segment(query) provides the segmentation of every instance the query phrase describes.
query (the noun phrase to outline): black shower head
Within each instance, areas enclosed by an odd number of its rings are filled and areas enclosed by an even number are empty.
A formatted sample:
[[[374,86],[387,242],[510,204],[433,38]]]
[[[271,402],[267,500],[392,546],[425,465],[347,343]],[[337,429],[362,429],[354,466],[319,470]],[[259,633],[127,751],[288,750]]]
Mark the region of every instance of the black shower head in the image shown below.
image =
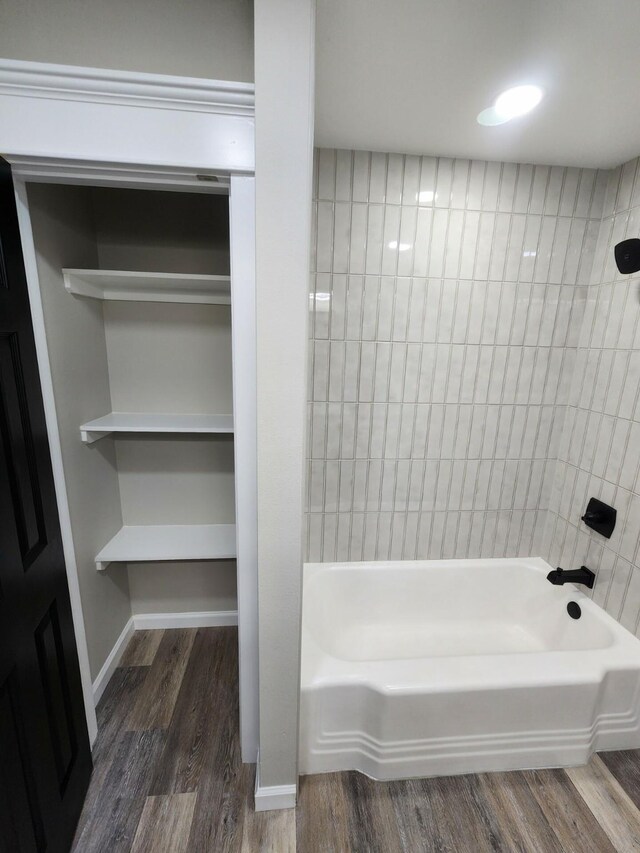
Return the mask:
[[[618,243],[615,247],[614,252],[615,260],[619,271],[624,274],[631,274],[640,270],[640,239],[636,238],[631,238]]]

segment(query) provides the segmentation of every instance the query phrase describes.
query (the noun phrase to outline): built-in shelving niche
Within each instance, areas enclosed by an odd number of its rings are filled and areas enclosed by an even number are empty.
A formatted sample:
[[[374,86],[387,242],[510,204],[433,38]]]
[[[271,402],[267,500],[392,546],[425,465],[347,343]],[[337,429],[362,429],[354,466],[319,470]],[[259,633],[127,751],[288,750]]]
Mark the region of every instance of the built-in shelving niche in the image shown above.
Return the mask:
[[[120,484],[122,527],[95,553],[96,570],[103,571],[110,563],[142,563],[229,560],[236,557],[236,533],[228,478],[233,434],[230,347],[230,275],[214,273],[215,267],[228,267],[228,257],[218,235],[218,246],[207,245],[211,238],[202,227],[203,199],[191,200],[201,207],[190,211],[190,200],[170,194],[164,208],[151,208],[141,194],[117,197],[111,191],[93,190],[92,203],[96,221],[97,260],[123,265],[132,260],[135,269],[63,267],[61,273],[66,291],[80,300],[101,301],[108,378],[103,376],[112,410],[79,424],[81,442],[90,445],[107,437],[118,438],[117,445],[107,452],[115,459]],[[221,491],[201,484],[205,477],[221,478]],[[217,450],[210,450],[199,443],[208,439],[224,442]],[[209,505],[214,519],[219,513],[225,523],[204,523]],[[178,272],[181,259],[198,272]],[[194,509],[194,523],[172,523],[187,520],[190,506]],[[207,464],[222,465],[223,472],[206,469]],[[191,495],[189,476],[199,481]],[[175,228],[182,232],[172,247]],[[161,231],[152,231],[155,216]],[[123,199],[133,205],[116,208]],[[157,267],[155,271],[145,270],[144,263]],[[136,231],[140,230],[140,246],[136,245]],[[154,524],[155,512],[164,523]],[[170,504],[175,486],[175,508]],[[176,200],[180,209],[169,211]],[[166,262],[169,270],[157,271]],[[167,471],[161,470],[166,458]]]

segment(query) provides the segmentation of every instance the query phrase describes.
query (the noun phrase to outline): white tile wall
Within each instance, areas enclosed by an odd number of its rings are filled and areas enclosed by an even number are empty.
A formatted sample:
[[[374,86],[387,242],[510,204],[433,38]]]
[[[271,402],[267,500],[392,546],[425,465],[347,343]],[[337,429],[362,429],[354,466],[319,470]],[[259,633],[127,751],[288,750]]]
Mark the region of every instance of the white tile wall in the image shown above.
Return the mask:
[[[597,248],[607,175],[596,171],[360,152],[319,150],[316,157],[309,378],[308,557],[313,560],[501,556],[541,553],[564,417],[572,384],[583,314],[589,302],[592,261]]]
[[[586,290],[584,314],[579,337],[574,376],[569,391],[566,421],[560,445],[556,476],[552,493],[546,539],[551,562],[567,567],[585,564],[598,573],[593,597],[629,629],[639,633],[640,595],[640,386],[640,278],[619,275],[614,262],[614,245],[622,239],[640,236],[640,170],[635,160],[610,172],[604,202],[603,217],[598,236],[590,285]],[[617,527],[610,541],[586,527],[579,520],[591,495],[615,506],[618,512]]]

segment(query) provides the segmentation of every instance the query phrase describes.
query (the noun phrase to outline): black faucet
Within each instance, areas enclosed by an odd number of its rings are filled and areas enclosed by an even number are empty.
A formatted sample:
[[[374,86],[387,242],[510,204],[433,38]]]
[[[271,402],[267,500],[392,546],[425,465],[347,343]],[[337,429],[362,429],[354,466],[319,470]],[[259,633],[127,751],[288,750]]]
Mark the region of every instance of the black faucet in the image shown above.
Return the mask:
[[[586,586],[590,589],[594,587],[595,574],[584,565],[579,570],[570,570],[566,571],[559,567],[555,570],[550,572],[547,576],[547,580],[556,585],[562,585],[568,582],[576,584],[582,584]]]

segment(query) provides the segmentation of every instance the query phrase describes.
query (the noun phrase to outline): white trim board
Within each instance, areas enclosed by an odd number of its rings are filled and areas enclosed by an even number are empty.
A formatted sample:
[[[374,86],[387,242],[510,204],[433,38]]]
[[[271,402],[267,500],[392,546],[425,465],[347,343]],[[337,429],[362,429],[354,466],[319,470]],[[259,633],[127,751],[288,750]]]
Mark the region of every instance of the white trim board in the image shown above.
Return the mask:
[[[16,166],[25,159],[32,165],[47,162],[49,171],[70,162],[76,178],[105,170],[122,169],[148,174],[149,168],[156,173],[155,181],[166,170],[170,183],[190,177],[194,184],[231,172],[254,172],[254,84],[68,66],[46,63],[0,59],[0,124],[2,131],[3,157]]]
[[[257,426],[255,262],[255,178],[232,175],[230,201],[231,293],[232,344],[236,523],[237,531],[237,592],[240,612],[238,630],[241,758],[246,763],[254,763],[259,741],[259,718],[258,685],[259,680],[257,554]]]
[[[3,155],[11,162],[13,176],[32,182],[38,182],[100,186],[118,186],[126,188],[141,188],[152,190],[184,192],[186,188],[191,193],[229,194],[229,175],[223,171],[216,175],[206,168],[195,174],[193,169],[186,169],[140,165],[123,165],[115,163],[67,158],[63,159],[44,156],[23,156],[15,154]]]
[[[183,628],[196,628],[213,627],[234,626],[238,624],[238,610],[230,611],[215,611],[168,613],[149,613],[133,614],[132,618],[134,629],[139,630]]]
[[[254,797],[254,808],[256,812],[294,808],[296,807],[297,789],[297,784],[270,786],[263,786],[260,782],[260,756],[258,751],[257,758]]]
[[[0,120],[3,155],[13,167],[19,219],[61,527],[88,728],[92,743],[97,734],[93,689],[54,398],[25,181],[102,186],[144,187],[153,190],[229,193],[229,177],[250,177],[255,169],[254,138],[254,85],[17,61],[0,60]],[[257,645],[257,566],[251,555],[255,555],[255,451],[242,455],[245,485],[240,540],[242,545],[246,534],[250,541],[241,548],[244,583],[238,586],[246,641],[240,643],[241,673],[241,703],[249,712],[241,714],[242,744],[257,742],[257,655],[251,654]],[[242,225],[231,230],[231,253],[236,259],[234,293],[250,288],[241,316],[253,304],[255,288],[253,258],[253,201],[238,183],[234,217]],[[240,442],[243,447],[255,445],[255,384],[245,392],[246,401],[239,411]],[[252,363],[255,359],[255,341],[245,334],[234,343],[234,362]],[[237,258],[248,258],[239,277]]]
[[[110,680],[119,664],[125,650],[135,630],[134,621],[130,618],[124,628],[106,659],[97,676],[92,685],[94,702],[96,706],[100,700]]]

